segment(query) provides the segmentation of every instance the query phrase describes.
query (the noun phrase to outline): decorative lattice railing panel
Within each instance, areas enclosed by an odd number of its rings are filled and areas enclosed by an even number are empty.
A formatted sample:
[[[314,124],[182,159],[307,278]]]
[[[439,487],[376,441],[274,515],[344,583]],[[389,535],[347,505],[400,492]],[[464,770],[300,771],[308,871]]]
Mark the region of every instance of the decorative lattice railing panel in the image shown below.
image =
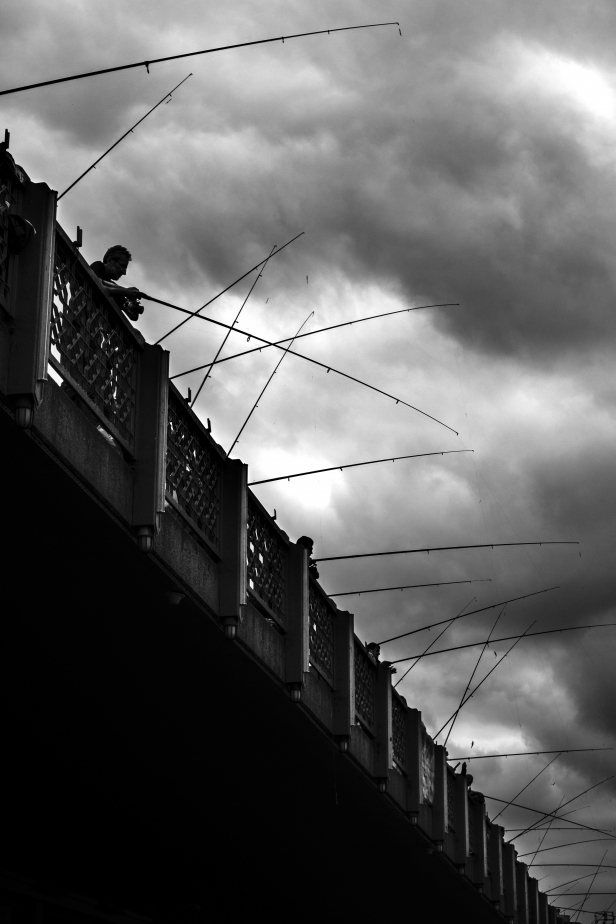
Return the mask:
[[[447,767],[446,774],[447,798],[446,797],[447,807],[447,830],[452,833],[455,832],[455,774]]]
[[[364,650],[362,646],[356,643],[354,663],[355,667],[355,706],[356,714],[360,721],[372,731],[374,730],[375,692],[376,682],[376,668],[374,663]]]
[[[310,579],[309,586],[309,605],[310,627],[309,637],[310,643],[310,660],[315,667],[332,686],[334,685],[334,610],[331,603]]]
[[[421,730],[421,801],[429,805],[433,805],[434,801],[435,777],[435,760],[434,741],[427,733],[425,727],[422,723]]]
[[[392,691],[392,731],[393,757],[396,763],[401,769],[406,769],[406,747],[407,743],[406,726],[406,708],[398,695]]]
[[[248,504],[248,550],[247,573],[249,590],[260,602],[265,604],[283,625],[285,618],[285,591],[287,546],[275,527],[273,520],[261,509],[253,495],[249,491]]]
[[[220,516],[222,461],[212,440],[193,414],[188,409],[185,403],[174,387],[170,384],[169,394],[166,470],[166,493],[205,536],[218,553],[220,546]]]
[[[135,409],[139,344],[128,325],[101,291],[77,253],[65,237],[61,229],[57,226],[51,332],[52,355],[71,385],[77,385],[111,426],[130,447],[134,443]]]

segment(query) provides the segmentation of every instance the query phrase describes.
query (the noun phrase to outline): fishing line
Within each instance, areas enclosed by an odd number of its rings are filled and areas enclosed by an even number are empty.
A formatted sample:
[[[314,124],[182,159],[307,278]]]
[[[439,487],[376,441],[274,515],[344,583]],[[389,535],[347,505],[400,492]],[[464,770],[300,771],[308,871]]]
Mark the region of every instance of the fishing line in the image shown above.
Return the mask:
[[[450,620],[448,624],[431,643],[427,647],[423,653],[408,669],[393,686],[396,688],[421,659],[422,655],[428,652],[432,645],[436,643],[453,623],[456,619],[461,617],[468,605],[477,600],[474,596],[462,609],[459,613]]]

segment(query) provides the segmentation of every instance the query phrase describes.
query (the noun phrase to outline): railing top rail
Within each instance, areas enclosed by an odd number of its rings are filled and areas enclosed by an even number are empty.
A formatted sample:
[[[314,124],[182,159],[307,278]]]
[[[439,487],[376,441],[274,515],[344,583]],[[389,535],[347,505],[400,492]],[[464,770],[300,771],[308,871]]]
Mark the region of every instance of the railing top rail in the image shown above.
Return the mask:
[[[210,432],[197,415],[188,404],[179,390],[171,380],[169,380],[169,394],[174,397],[181,406],[183,416],[191,420],[191,425],[195,428],[210,446],[220,457],[223,462],[227,457],[223,447],[215,441]]]
[[[273,517],[269,513],[250,488],[248,488],[248,502],[255,505],[263,516],[268,522],[269,525],[285,545],[287,548],[292,544],[287,533],[279,527]]]
[[[61,238],[63,244],[69,247],[80,269],[85,271],[89,282],[93,283],[94,290],[104,301],[111,311],[115,319],[117,318],[130,338],[134,340],[134,345],[142,351],[146,341],[142,334],[132,326],[116,303],[91,268],[60,224],[56,221],[56,236]]]

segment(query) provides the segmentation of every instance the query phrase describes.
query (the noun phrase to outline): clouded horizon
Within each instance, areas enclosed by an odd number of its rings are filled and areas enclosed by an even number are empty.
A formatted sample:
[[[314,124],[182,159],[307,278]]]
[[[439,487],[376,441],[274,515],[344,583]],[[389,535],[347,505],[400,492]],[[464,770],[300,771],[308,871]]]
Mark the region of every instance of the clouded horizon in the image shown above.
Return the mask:
[[[402,38],[395,27],[325,35],[177,61],[0,97],[4,125],[11,130],[11,153],[32,178],[61,191],[191,70],[191,78],[59,203],[58,220],[69,234],[83,227],[85,259],[95,261],[111,243],[123,242],[134,254],[125,283],[192,310],[302,230],[306,234],[270,262],[242,313],[239,327],[270,340],[292,335],[313,311],[304,331],[389,311],[448,301],[460,306],[423,309],[304,338],[293,348],[407,401],[458,431],[460,436],[395,401],[288,355],[233,452],[249,465],[249,480],[388,456],[459,449],[471,452],[371,466],[255,487],[255,493],[293,540],[306,533],[315,539],[315,557],[442,545],[559,540],[581,544],[460,551],[325,563],[318,568],[327,593],[436,581],[491,579],[485,583],[337,598],[339,607],[353,612],[359,637],[373,642],[469,610],[557,585],[561,589],[507,606],[493,633],[498,637],[569,626],[615,622],[616,264],[613,253],[616,224],[616,10],[606,4],[469,2],[270,2],[211,3],[109,0],[102,8],[74,0],[11,0],[3,5],[0,88],[234,42],[366,22],[400,20]],[[447,746],[454,755],[511,751],[614,746],[614,627],[549,635],[520,643],[462,711]],[[227,451],[280,356],[268,349],[217,366],[194,408]],[[396,688],[422,715],[431,735],[455,711],[481,648],[424,658]],[[614,772],[614,754],[609,751],[560,756],[519,799],[522,804],[551,810]],[[511,799],[552,757],[471,760],[475,788],[497,798]],[[166,340],[172,375],[214,358],[224,333],[195,319]],[[615,833],[614,779],[573,805],[576,821]],[[438,644],[444,647],[484,640],[501,610],[458,620]],[[149,303],[137,326],[152,343],[178,322],[175,312]],[[608,841],[554,851],[554,862],[591,863],[616,856]],[[249,277],[207,309],[209,316],[231,323],[253,280]],[[382,657],[390,661],[420,652],[434,639],[434,629],[383,647]],[[539,866],[543,853],[532,864],[543,890],[575,877],[574,870]],[[544,847],[594,837],[580,828],[548,834]],[[510,807],[498,822],[519,829],[539,816]],[[580,920],[610,905],[612,897],[588,899]],[[613,870],[595,880],[594,891],[616,892]],[[224,356],[255,346],[234,334]],[[174,380],[195,394],[203,372]],[[475,677],[479,681],[496,661],[488,650]],[[519,853],[536,849],[539,836],[522,838]],[[492,818],[502,806],[487,800]],[[511,642],[494,645],[500,657]]]

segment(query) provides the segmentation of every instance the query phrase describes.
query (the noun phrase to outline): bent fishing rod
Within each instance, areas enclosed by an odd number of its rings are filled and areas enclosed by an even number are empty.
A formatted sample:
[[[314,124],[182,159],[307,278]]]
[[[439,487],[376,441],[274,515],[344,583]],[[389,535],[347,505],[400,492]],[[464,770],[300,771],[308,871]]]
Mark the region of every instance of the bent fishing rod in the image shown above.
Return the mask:
[[[329,364],[321,362],[298,352],[278,345],[254,334],[207,316],[203,316],[171,303],[161,300],[140,292],[140,297],[161,305],[178,311],[187,315],[239,333],[269,346],[275,346],[282,351],[298,357],[319,367],[355,382],[405,406],[430,419],[454,433],[455,435],[459,435],[457,431],[437,418],[401,399],[349,374],[342,371]],[[173,331],[156,341],[157,344]],[[273,255],[279,252],[275,251]]]
[[[467,584],[481,582],[491,582],[492,579],[468,579],[464,580],[441,582],[437,582],[413,585],[405,585],[380,588],[331,593],[326,596],[331,597],[351,595],[358,595],[395,590],[415,589],[417,588],[432,587],[447,586],[455,584]]]
[[[473,643],[470,643],[415,656],[409,656],[389,663],[395,664],[416,658],[446,653],[479,646],[488,643],[492,644],[523,637],[519,635],[506,637]],[[615,623],[592,624],[580,626],[566,627],[549,630],[544,630],[523,636],[526,638],[532,638],[541,635],[593,628],[597,628],[615,626]]]
[[[300,334],[295,340],[321,333],[371,320],[427,308],[460,306],[460,303],[440,303],[395,310],[375,315],[343,322]],[[267,349],[265,346],[260,346],[218,359],[218,354],[212,362],[203,364],[170,377],[171,380],[227,361]],[[275,346],[281,346],[294,338],[288,337],[271,344]]]
[[[58,202],[92,170],[103,160],[105,156],[121,143],[121,141],[137,127],[156,109],[166,100],[170,101],[174,92],[193,74],[191,73],[186,77],[170,91],[112,145],[89,167],[69,186],[56,198]]]
[[[315,562],[346,560],[371,557],[377,557],[401,554],[412,554],[424,552],[452,550],[487,548],[493,549],[498,547],[540,545],[569,544],[580,544],[576,541],[539,541],[535,542],[492,543],[469,545],[462,545],[447,547],[437,547],[410,549],[368,553],[359,553],[336,556],[314,558]]]
[[[154,64],[235,49],[276,42],[283,42],[297,38],[346,31],[350,31],[397,25],[401,36],[400,22],[383,22],[318,30],[238,43],[167,56],[85,72],[74,75],[44,81],[0,91],[0,96],[6,95],[46,86],[73,81],[90,77],[142,67],[146,68],[148,75],[150,66]]]
[[[426,625],[376,643],[380,646],[385,644],[434,627],[463,618],[501,606],[505,604],[522,600],[544,593],[559,589],[559,585],[514,598],[477,609],[466,613],[462,612],[456,616],[445,619],[435,623]]]
[[[474,450],[465,450],[442,451],[400,456],[349,464],[333,466],[316,470],[307,471],[250,482],[247,486],[251,486],[285,480],[289,481],[293,478],[297,478],[319,473],[324,473],[332,471],[341,471],[344,469],[407,459],[458,453],[469,452],[474,452]]]
[[[506,758],[516,756],[530,756],[579,752],[613,750],[613,747],[603,747],[599,748],[581,748],[557,750],[552,750],[533,752],[515,752],[499,754],[459,756],[447,758],[448,762],[476,760],[494,758]]]
[[[141,292],[139,296],[148,300],[177,310],[189,316],[180,322],[156,341],[154,345],[158,345],[169,336],[189,321],[191,317],[200,317],[200,312],[210,305],[233,287],[251,273],[263,266],[274,256],[278,255],[282,251],[305,233],[303,230],[293,238],[285,243],[282,247],[273,249],[268,256],[232,282],[226,288],[219,292],[198,309],[192,312],[169,303],[156,299]],[[236,329],[228,325],[221,325],[230,329]]]

